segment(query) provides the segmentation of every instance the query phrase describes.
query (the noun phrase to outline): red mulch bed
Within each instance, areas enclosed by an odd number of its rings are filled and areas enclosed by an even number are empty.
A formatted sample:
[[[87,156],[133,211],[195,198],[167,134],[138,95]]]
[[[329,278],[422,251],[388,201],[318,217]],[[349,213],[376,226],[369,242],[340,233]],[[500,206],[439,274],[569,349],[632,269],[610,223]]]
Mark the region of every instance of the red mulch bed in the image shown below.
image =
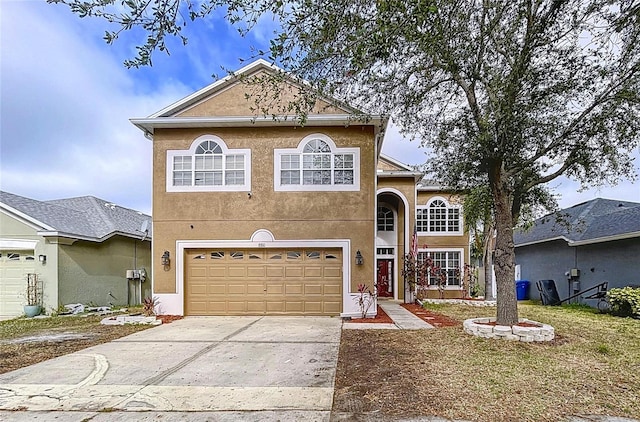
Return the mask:
[[[183,316],[175,315],[157,315],[156,318],[161,320],[163,324],[167,324],[172,322],[173,321],[178,320],[183,318]]]
[[[380,306],[377,306],[377,315],[373,318],[355,318],[345,321],[348,323],[386,323],[390,324],[394,322],[384,311]]]
[[[429,324],[433,325],[435,327],[450,327],[463,325],[460,321],[453,319],[442,314],[427,310],[416,304],[400,304],[409,311]]]

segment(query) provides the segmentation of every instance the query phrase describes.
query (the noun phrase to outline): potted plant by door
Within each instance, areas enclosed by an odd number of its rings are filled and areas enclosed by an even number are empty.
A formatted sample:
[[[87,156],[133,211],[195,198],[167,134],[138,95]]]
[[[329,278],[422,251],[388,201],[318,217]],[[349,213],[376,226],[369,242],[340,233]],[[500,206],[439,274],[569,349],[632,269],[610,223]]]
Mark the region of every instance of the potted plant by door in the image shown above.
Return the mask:
[[[41,294],[38,283],[37,274],[33,274],[29,273],[31,274],[27,274],[27,287],[26,294],[27,304],[23,308],[24,312],[27,317],[33,317],[39,315],[41,312],[41,308],[40,304]]]

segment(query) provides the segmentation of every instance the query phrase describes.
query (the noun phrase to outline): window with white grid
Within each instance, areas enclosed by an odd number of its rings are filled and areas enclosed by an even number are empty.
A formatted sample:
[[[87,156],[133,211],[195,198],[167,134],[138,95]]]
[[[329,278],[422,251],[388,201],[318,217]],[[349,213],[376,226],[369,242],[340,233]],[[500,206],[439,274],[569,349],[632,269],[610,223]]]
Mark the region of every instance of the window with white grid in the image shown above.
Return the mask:
[[[299,143],[298,148],[284,149],[275,149],[274,154],[274,191],[318,191],[322,190],[329,191],[354,191],[359,190],[359,148],[338,148],[331,138],[323,134],[314,134],[306,137]]]
[[[189,150],[167,150],[167,191],[250,191],[250,149],[229,149],[221,138],[213,135],[205,135],[196,139]]]
[[[445,286],[460,286],[462,267],[462,252],[458,250],[444,250],[428,251],[418,251],[418,263],[424,263],[428,258],[431,262],[431,269],[428,276],[430,286],[437,286],[439,277],[443,277],[445,281]]]
[[[425,205],[419,205],[416,209],[416,223],[417,231],[423,234],[442,235],[463,235],[461,207],[455,204],[451,204],[443,198],[437,197],[432,199]]]

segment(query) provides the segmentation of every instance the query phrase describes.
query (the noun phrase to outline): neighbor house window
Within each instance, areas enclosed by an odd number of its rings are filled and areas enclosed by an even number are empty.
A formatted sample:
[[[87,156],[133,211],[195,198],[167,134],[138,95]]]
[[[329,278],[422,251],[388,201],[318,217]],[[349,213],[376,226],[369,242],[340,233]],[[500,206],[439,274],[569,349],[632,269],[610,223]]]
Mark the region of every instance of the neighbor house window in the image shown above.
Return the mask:
[[[418,256],[418,262],[423,264],[426,260],[430,259],[432,263],[432,269],[428,277],[430,286],[438,286],[438,278],[442,276],[445,281],[445,286],[459,287],[461,278],[462,266],[462,252],[458,250],[438,250],[430,251],[419,251]]]
[[[250,149],[229,149],[221,138],[213,135],[205,135],[196,139],[189,150],[167,150],[167,191],[250,191],[251,166]]]
[[[323,190],[346,191],[359,191],[359,148],[338,148],[328,136],[320,134],[306,136],[295,149],[274,149],[274,190],[279,191],[318,191]]]
[[[431,199],[426,205],[417,207],[416,212],[416,219],[417,231],[423,233],[442,235],[462,235],[461,207],[457,205],[451,205],[443,198],[436,197]]]

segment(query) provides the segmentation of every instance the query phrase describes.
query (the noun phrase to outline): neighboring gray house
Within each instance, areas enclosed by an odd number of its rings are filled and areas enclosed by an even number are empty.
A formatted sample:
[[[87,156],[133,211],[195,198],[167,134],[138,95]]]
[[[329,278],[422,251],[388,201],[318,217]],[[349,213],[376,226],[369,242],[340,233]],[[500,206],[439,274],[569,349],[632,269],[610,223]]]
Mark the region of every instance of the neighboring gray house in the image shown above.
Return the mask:
[[[139,303],[140,299],[150,295],[151,274],[147,274],[146,282],[142,283],[135,279],[128,281],[125,270],[145,268],[149,272],[151,267],[151,216],[91,196],[47,201],[39,201],[0,191],[0,317],[11,317],[21,315],[25,304],[26,274],[35,272],[41,282],[42,292],[42,304],[47,312],[61,304],[78,303],[101,305],[122,305]]]
[[[514,236],[516,260],[516,264],[520,266],[521,278],[531,282],[529,292],[532,299],[540,298],[534,282],[544,279],[554,279],[561,300],[575,293],[592,287],[604,281],[608,281],[608,289],[630,285],[640,285],[640,203],[598,198],[545,216],[536,220],[532,228],[526,231],[516,232]],[[580,301],[593,305],[597,303],[578,297]]]

